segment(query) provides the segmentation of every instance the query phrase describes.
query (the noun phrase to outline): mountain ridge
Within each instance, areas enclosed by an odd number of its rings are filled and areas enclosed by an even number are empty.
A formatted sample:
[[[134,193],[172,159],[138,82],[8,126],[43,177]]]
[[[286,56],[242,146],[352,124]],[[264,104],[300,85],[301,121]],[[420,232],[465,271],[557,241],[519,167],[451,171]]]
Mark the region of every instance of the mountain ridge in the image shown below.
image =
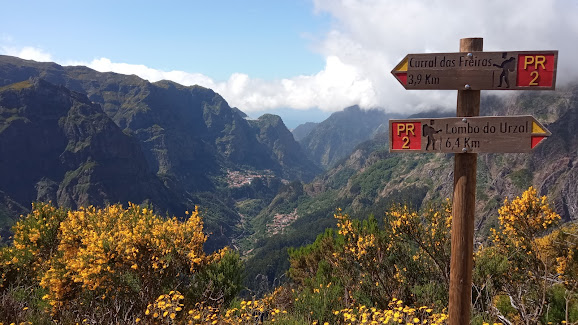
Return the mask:
[[[37,107],[39,112],[55,98],[68,98],[83,107],[75,110],[62,103],[54,103],[52,110],[61,109],[63,125],[45,130],[47,136],[33,140],[39,143],[48,138],[60,142],[47,161],[65,161],[66,168],[55,163],[53,167],[58,177],[36,174],[24,185],[12,180],[0,187],[9,201],[14,192],[25,191],[28,196],[18,195],[16,201],[22,206],[28,206],[34,200],[51,200],[64,206],[75,207],[88,204],[127,203],[128,197],[124,192],[133,193],[151,191],[151,200],[134,199],[138,203],[150,203],[169,214],[180,215],[198,205],[206,208],[209,232],[218,233],[220,247],[228,244],[238,230],[240,217],[234,202],[230,197],[232,191],[226,177],[230,171],[250,172],[261,177],[274,177],[284,181],[299,180],[310,181],[321,169],[309,160],[280,119],[274,123],[263,123],[276,117],[267,116],[257,122],[249,121],[239,109],[230,107],[224,98],[212,90],[198,86],[184,86],[165,80],[152,83],[133,75],[129,76],[109,72],[103,73],[81,66],[65,67],[52,63],[41,63],[0,55],[0,87],[3,91],[4,113],[12,112],[20,106],[8,100],[10,96],[25,99],[30,83],[40,85],[33,107]],[[115,173],[112,156],[105,156],[111,149],[125,165],[133,165],[133,173],[140,171],[150,173],[154,186],[145,185],[117,190],[106,186]],[[0,138],[6,138],[7,132],[26,134],[25,123],[0,125],[0,130],[11,128],[0,134]],[[276,182],[266,181],[264,186],[245,192],[262,197],[271,191],[267,186],[278,186]],[[50,145],[31,147],[30,155],[49,151]],[[13,163],[9,169],[13,175],[20,175],[18,164]],[[61,89],[58,96],[53,93],[42,94],[42,89]],[[13,120],[23,120],[29,117],[7,116]],[[99,191],[88,184],[101,184]],[[101,196],[102,200],[90,199]],[[130,174],[130,169],[123,172]]]

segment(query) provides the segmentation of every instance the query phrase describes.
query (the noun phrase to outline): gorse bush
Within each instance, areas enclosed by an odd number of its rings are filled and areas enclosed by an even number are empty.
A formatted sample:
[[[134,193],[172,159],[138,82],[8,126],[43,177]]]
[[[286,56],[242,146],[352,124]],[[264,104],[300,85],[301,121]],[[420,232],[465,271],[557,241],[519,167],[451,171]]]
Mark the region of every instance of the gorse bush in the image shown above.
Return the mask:
[[[60,225],[62,221],[66,219],[67,215],[67,211],[63,209],[58,209],[49,204],[34,203],[31,213],[17,222],[13,227],[14,232],[12,245],[4,248],[0,250],[0,256],[2,263],[0,271],[0,288],[4,288],[9,285],[31,285],[35,283],[39,275],[42,275],[47,269],[52,258],[58,249]]]
[[[193,211],[185,221],[160,218],[149,209],[130,204],[126,209],[117,204],[101,209],[90,207],[71,212],[55,208],[49,204],[34,204],[32,212],[14,225],[14,239],[13,246],[2,249],[2,290],[6,291],[16,284],[36,285],[35,290],[44,293],[42,299],[50,304],[49,317],[66,322],[103,323],[103,317],[112,323],[131,321],[161,294],[174,290],[180,290],[190,305],[202,301],[218,306],[229,302],[241,289],[241,266],[238,255],[225,249],[212,254],[205,254],[202,247],[208,237],[203,233],[203,223],[197,211]]]
[[[576,292],[576,272],[578,265],[574,257],[578,243],[578,233],[576,224],[550,230],[559,223],[560,217],[549,205],[545,196],[539,197],[535,189],[531,187],[520,196],[512,200],[506,199],[499,211],[499,229],[492,229],[492,234],[487,247],[481,247],[475,255],[474,282],[474,298],[477,308],[493,319],[512,324],[558,324],[564,322],[569,324],[578,321],[578,308]],[[556,299],[562,289],[564,299]]]
[[[338,211],[335,215],[337,222],[337,231],[328,231],[317,239],[313,245],[291,251],[291,267],[289,273],[293,279],[311,291],[332,284],[336,287],[342,287],[340,303],[343,307],[359,304],[385,309],[391,299],[401,299],[412,304],[439,306],[439,312],[447,303],[447,291],[449,283],[451,210],[449,201],[416,211],[407,206],[393,206],[386,214],[384,227],[380,227],[376,219],[372,217],[362,222]]]
[[[60,225],[60,241],[57,254],[51,261],[50,268],[42,278],[41,285],[50,291],[46,298],[56,307],[63,307],[63,303],[76,297],[84,291],[96,292],[99,296],[130,294],[137,294],[147,300],[152,297],[150,292],[156,287],[165,287],[173,282],[176,277],[186,276],[193,273],[204,263],[208,262],[202,250],[202,245],[206,239],[198,216],[195,212],[184,224],[176,220],[163,220],[155,216],[148,210],[131,204],[126,211],[118,206],[112,206],[102,209],[89,208],[69,213],[68,217]]]

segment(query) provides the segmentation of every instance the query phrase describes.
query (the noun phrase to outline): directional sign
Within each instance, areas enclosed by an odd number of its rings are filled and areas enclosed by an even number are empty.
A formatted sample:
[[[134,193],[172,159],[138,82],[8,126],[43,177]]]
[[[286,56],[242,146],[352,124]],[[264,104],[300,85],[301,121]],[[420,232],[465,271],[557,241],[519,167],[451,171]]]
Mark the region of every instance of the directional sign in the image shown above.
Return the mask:
[[[552,134],[532,116],[499,116],[497,117],[467,117],[393,120],[389,120],[390,146],[390,152],[468,153],[514,153],[529,152],[543,140]]]
[[[479,90],[555,90],[558,51],[517,51],[515,52],[489,52],[408,54],[391,72],[406,89],[445,89],[462,90],[466,89]]]

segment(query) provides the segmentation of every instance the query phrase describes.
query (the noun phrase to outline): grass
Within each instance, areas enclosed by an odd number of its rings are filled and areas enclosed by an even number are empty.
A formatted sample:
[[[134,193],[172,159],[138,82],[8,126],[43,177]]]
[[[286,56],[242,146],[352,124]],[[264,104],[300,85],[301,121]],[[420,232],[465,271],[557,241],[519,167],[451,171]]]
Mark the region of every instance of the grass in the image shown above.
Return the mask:
[[[32,83],[30,81],[26,80],[27,81],[23,81],[11,84],[1,87],[0,88],[0,93],[1,91],[10,90],[20,90],[31,87],[32,85]]]

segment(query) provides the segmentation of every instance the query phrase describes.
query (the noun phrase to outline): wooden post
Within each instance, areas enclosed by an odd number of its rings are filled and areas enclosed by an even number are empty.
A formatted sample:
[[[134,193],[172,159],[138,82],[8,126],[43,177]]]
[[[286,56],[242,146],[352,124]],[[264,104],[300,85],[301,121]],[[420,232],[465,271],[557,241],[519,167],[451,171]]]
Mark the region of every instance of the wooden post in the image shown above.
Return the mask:
[[[450,280],[449,303],[449,325],[461,325],[470,324],[471,294],[473,259],[474,219],[475,207],[476,176],[477,166],[477,153],[461,153],[455,154],[454,175],[454,186],[452,216],[451,245]],[[458,90],[457,105],[457,117],[479,116],[480,90]],[[460,40],[460,52],[483,51],[483,38],[466,38]]]

